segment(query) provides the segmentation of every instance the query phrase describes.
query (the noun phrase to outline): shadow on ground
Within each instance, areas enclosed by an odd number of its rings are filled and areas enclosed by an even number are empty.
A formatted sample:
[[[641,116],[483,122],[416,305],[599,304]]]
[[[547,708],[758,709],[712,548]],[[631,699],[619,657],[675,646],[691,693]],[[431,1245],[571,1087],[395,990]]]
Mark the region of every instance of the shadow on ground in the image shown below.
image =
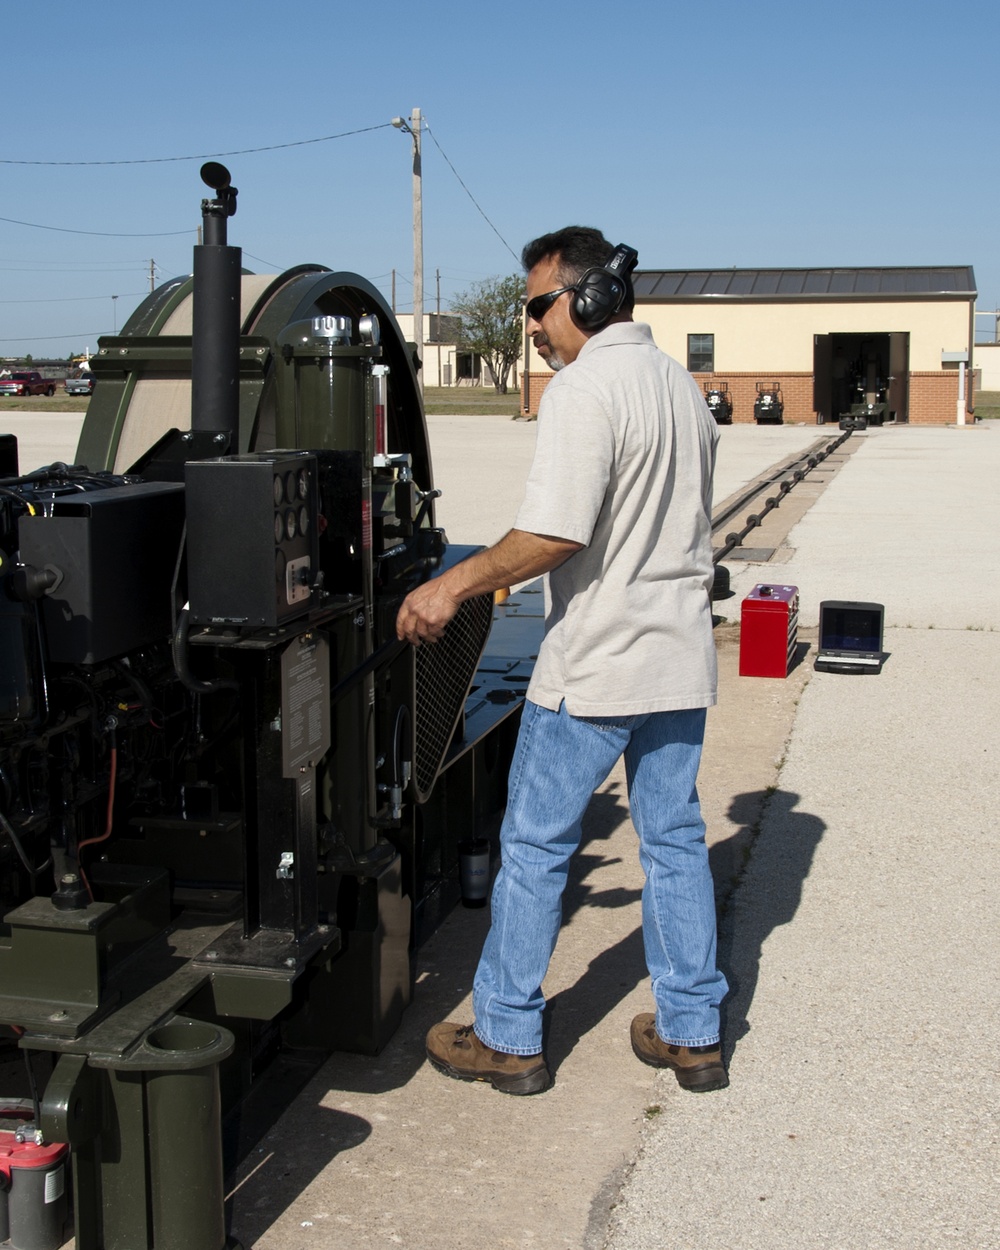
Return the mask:
[[[296,1136],[291,1151],[287,1138],[283,1139],[281,1151],[273,1149],[264,1140],[249,1154],[240,1170],[240,1180],[231,1183],[226,1202],[226,1227],[232,1227],[234,1202],[238,1190],[248,1184],[255,1185],[262,1195],[253,1206],[240,1205],[237,1235],[243,1250],[252,1250],[254,1241],[265,1233],[274,1221],[276,1213],[287,1209],[339,1154],[360,1145],[371,1133],[371,1124],[364,1118],[321,1105],[302,1101],[296,1105]]]
[[[337,1053],[329,1057],[297,1104],[294,1135],[283,1129],[259,1142],[238,1173],[245,1187],[236,1198],[234,1229],[248,1250],[338,1156],[362,1147],[375,1127],[363,1116],[323,1105],[353,1095],[392,1095],[413,1081],[425,1061],[424,1036],[429,1026],[445,1019],[465,1019],[476,966],[489,923],[488,909],[457,908],[418,954],[416,992],[396,1034],[378,1057]],[[564,902],[564,917],[592,927],[583,930],[594,954],[584,948],[575,979],[551,995],[545,1014],[546,1055],[558,1083],[560,1070],[584,1039],[595,1031],[647,979],[640,924],[636,922],[641,891],[627,860],[638,853],[627,815],[624,784],[614,782],[594,797],[585,822],[581,847],[572,862]],[[762,945],[771,931],[794,917],[825,825],[817,816],[798,811],[799,795],[781,791],[758,790],[737,795],[727,813],[737,832],[709,850],[713,871],[726,873],[718,959],[732,990],[723,1011],[727,1058],[748,1029],[747,1018],[757,985]],[[401,1102],[353,1104],[353,1113],[371,1105],[373,1115],[410,1116],[405,1131],[413,1131],[428,1095],[418,1089]],[[740,848],[739,872],[733,872],[734,845]]]
[[[744,865],[723,906],[719,930],[718,963],[731,986],[723,1007],[724,1050],[728,1061],[737,1042],[749,1032],[748,1016],[758,981],[762,947],[771,931],[792,921],[801,901],[803,885],[810,872],[815,851],[827,825],[816,815],[796,810],[801,796],[781,789],[735,795],[729,810],[730,819],[741,826],[736,835],[709,850],[714,869],[732,873],[732,853],[728,843],[739,842]],[[754,864],[761,866],[758,873],[751,872]]]
[[[295,1134],[280,1126],[260,1140],[244,1160],[229,1187],[243,1186],[231,1204],[234,1232],[248,1250],[338,1156],[362,1146],[374,1129],[365,1117],[332,1109],[323,1103],[353,1095],[370,1096],[389,1095],[409,1084],[425,1062],[424,1036],[431,1025],[445,1019],[464,1018],[478,960],[489,925],[489,910],[457,907],[416,955],[416,990],[397,1031],[378,1057],[335,1052],[321,1065],[296,1103]],[[646,976],[640,928],[624,917],[604,922],[603,915],[637,904],[642,891],[617,885],[616,868],[627,854],[637,854],[633,834],[621,847],[608,845],[628,820],[624,786],[613,783],[594,797],[584,821],[581,847],[572,861],[564,902],[564,922],[581,912],[601,913],[595,924],[606,940],[594,939],[593,956],[574,983],[552,995],[545,1016],[546,1050],[554,1074],[579,1043]],[[610,869],[602,884],[598,874]]]
[[[448,916],[438,931],[416,955],[416,990],[398,1031],[378,1058],[334,1053],[323,1068],[323,1078],[333,1088],[370,1094],[383,1093],[407,1083],[425,1060],[423,1038],[432,1023],[451,1018],[469,993],[489,924],[489,909],[458,908]],[[646,975],[639,929],[596,956],[576,985],[552,997],[546,1012],[546,1037],[557,1012],[560,1032],[551,1058],[553,1068],[572,1051],[577,1041]],[[563,902],[563,926],[582,908],[618,909],[636,903],[641,896],[640,888],[600,888],[592,879],[598,871],[622,861],[605,846],[628,817],[627,800],[616,784],[595,795],[585,816],[580,848],[573,858]]]

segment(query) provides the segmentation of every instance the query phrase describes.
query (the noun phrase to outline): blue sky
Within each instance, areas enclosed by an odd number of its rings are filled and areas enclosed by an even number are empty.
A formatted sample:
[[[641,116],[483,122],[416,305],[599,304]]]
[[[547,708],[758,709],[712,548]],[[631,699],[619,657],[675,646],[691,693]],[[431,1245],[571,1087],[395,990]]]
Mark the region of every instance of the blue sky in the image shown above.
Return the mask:
[[[34,0],[17,42],[32,51],[3,62],[0,223],[0,353],[64,356],[119,328],[148,289],[151,258],[160,281],[189,271],[202,191],[198,159],[84,166],[18,162],[128,162],[260,148],[364,129],[346,138],[224,158],[241,193],[228,238],[244,248],[246,267],[268,273],[309,261],[359,273],[388,293],[395,268],[399,311],[412,307],[411,141],[387,123],[419,106],[433,133],[424,137],[425,306],[433,309],[439,269],[442,304],[479,279],[516,270],[515,255],[529,237],[576,221],[638,248],[641,267],[973,264],[982,308],[1000,307],[1000,198],[995,89],[1000,13],[996,0],[940,4],[845,0],[834,7],[769,0],[692,5],[672,2],[462,4],[445,1],[297,5],[224,0],[213,3]],[[496,229],[491,228],[449,168],[441,149]]]

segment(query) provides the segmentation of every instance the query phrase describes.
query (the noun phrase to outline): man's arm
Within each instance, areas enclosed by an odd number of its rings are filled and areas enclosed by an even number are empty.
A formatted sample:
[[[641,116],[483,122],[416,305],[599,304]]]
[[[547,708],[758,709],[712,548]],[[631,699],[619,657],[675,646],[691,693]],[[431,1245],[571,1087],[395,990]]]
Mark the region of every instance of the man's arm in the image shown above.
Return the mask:
[[[457,564],[438,577],[427,582],[409,594],[401,606],[396,623],[397,636],[414,644],[437,641],[463,601],[478,595],[491,592],[535,577],[558,567],[584,545],[563,539],[513,529],[493,546]]]

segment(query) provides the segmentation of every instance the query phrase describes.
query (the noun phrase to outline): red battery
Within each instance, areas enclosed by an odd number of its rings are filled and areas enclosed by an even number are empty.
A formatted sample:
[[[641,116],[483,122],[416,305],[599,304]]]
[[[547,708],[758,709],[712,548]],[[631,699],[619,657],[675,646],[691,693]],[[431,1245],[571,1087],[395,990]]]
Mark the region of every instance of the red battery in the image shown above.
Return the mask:
[[[758,584],[742,602],[739,675],[744,676],[773,677],[783,678],[787,676],[796,645],[798,620],[798,588],[794,586],[769,584]]]
[[[12,1250],[57,1250],[63,1242],[63,1228],[67,1212],[66,1175],[67,1145],[19,1142],[13,1132],[0,1130],[0,1231],[4,1242],[8,1238]]]

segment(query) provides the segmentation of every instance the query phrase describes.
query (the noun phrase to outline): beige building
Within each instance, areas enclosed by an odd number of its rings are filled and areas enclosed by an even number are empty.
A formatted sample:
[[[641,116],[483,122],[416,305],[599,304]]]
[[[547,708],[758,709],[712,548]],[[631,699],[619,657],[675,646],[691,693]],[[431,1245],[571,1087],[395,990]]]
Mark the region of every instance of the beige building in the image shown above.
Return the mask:
[[[976,344],[974,350],[974,368],[978,378],[977,384],[978,388],[984,391],[1000,392],[1000,342]]]
[[[705,388],[725,383],[732,397],[734,422],[752,422],[758,385],[781,389],[785,422],[834,422],[854,403],[877,395],[886,421],[938,424],[970,421],[973,403],[967,380],[974,339],[975,280],[971,266],[948,267],[688,270],[638,270],[633,276],[636,295],[636,319],[650,323],[657,345],[687,366]],[[550,372],[532,348],[522,398],[525,410],[534,413]]]
[[[455,342],[460,317],[450,313],[424,313],[423,384],[430,387],[477,386],[493,387],[493,381],[486,364],[478,354],[459,347]],[[414,342],[414,317],[412,313],[397,313],[396,318],[405,341]],[[508,375],[508,387],[515,390],[518,385],[520,360]]]

